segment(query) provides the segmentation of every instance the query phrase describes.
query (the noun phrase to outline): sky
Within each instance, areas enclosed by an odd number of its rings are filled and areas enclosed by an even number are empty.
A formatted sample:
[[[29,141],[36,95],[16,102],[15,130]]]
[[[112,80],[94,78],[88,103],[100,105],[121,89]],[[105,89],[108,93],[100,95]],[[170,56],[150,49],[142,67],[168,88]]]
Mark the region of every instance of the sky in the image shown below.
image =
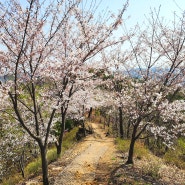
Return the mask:
[[[129,5],[126,12],[125,17],[131,16],[128,23],[128,27],[130,27],[143,22],[145,18],[145,16],[149,16],[150,10],[156,8],[157,10],[161,4],[161,8],[160,15],[165,17],[167,19],[172,19],[173,17],[173,13],[174,11],[178,13],[179,14],[185,11],[185,0],[128,0],[129,1]],[[98,10],[100,13],[104,10],[107,9],[115,13],[119,10],[126,1],[126,0],[83,0],[84,3],[90,4],[95,1],[98,5],[100,3]],[[27,0],[17,0],[19,1],[24,5]],[[1,2],[5,2],[8,0],[0,0]],[[50,0],[45,0],[48,1],[52,1]]]
[[[126,12],[123,17],[123,19],[125,19],[129,16],[130,18],[126,21],[125,25],[127,29],[128,30],[132,28],[138,23],[140,24],[138,25],[142,25],[144,21],[147,23],[146,17],[151,19],[151,14],[150,16],[151,10],[157,9],[155,10],[158,11],[160,6],[160,17],[164,17],[164,18],[167,22],[175,20],[174,19],[174,12],[181,17],[182,17],[183,11],[185,14],[185,0],[129,0],[129,5]],[[102,10],[107,8],[111,11],[115,13],[120,9],[126,0],[102,0],[101,4],[100,3],[99,11],[101,12]],[[123,27],[120,27],[114,34],[115,37],[120,37],[120,36],[124,35],[125,31]],[[126,42],[122,47],[123,49],[128,47]],[[95,0],[97,1],[101,1],[101,0]]]
[[[150,11],[155,9],[158,10],[160,6],[160,16],[165,18],[167,20],[173,20],[173,14],[175,11],[178,15],[182,15],[183,11],[185,14],[185,0],[128,0],[129,1],[129,5],[125,13],[124,14],[123,19],[127,20],[125,25],[128,31],[130,28],[134,28],[134,27],[138,22],[141,26],[144,21],[146,21],[146,17],[150,18]],[[92,4],[94,3],[99,4],[98,9],[96,13],[103,13],[104,10],[109,10],[114,13],[118,13],[119,9],[121,9],[126,1],[126,0],[82,0],[83,4],[83,6],[85,6],[84,4],[87,4],[87,8],[92,2]],[[119,28],[119,29],[120,30],[116,31],[116,35],[119,36],[123,34],[123,28]],[[19,1],[24,5],[27,0],[17,0]],[[0,0],[1,2],[5,2],[8,0]],[[46,2],[51,2],[52,0],[46,0]],[[53,0],[55,1],[57,2],[57,0]],[[130,17],[129,18],[129,19],[126,18]]]
[[[168,20],[173,19],[173,15],[174,11],[179,15],[182,14],[183,11],[185,11],[185,0],[129,0],[129,5],[127,9],[127,11],[125,15],[125,18],[129,16],[130,16],[128,23],[127,21],[127,26],[130,27],[132,27],[138,23],[140,23],[140,24],[145,20],[145,16],[149,17],[151,8],[153,10],[154,8],[158,10],[160,5],[161,5],[160,12],[160,16],[163,17]],[[99,10],[104,9],[108,7],[109,10],[115,12],[120,9],[126,0],[102,0],[101,4],[100,5]]]

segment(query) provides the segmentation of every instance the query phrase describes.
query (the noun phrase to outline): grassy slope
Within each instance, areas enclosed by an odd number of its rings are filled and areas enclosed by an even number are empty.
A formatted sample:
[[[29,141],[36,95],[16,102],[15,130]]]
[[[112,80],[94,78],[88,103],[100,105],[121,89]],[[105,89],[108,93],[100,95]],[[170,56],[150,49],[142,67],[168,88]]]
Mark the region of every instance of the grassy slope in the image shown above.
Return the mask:
[[[176,150],[169,150],[169,151],[163,159],[155,156],[142,144],[144,143],[136,142],[134,162],[135,161],[134,165],[124,165],[124,162],[126,162],[128,149],[129,149],[129,140],[126,140],[116,139],[116,143],[122,159],[122,165],[117,167],[112,173],[110,180],[110,184],[114,184],[114,185],[118,184],[131,185],[140,185],[138,184],[145,185],[155,184],[160,185],[164,184],[166,185],[181,184],[181,185],[185,184],[185,167],[184,169],[180,169],[175,166],[181,163],[181,168],[185,161],[185,160],[181,159],[181,161],[178,154],[181,153],[182,155],[182,150],[185,149],[184,146],[185,142],[181,140],[179,140],[177,147],[176,145]],[[173,156],[175,157],[171,159],[172,155]],[[178,161],[178,164],[175,162]]]
[[[185,185],[185,159],[183,157],[185,153],[185,140],[180,138],[176,146],[176,150],[169,150],[166,154],[163,159],[155,156],[151,154],[151,153],[141,142],[137,142],[135,148],[135,165],[124,165],[124,162],[126,162],[128,149],[129,149],[129,140],[116,139],[117,148],[120,153],[121,163],[122,165],[117,167],[112,173],[110,179],[110,185],[122,184],[127,185],[127,184],[132,185],[149,185],[154,183],[159,185],[161,184],[172,185],[176,183],[180,184]],[[25,169],[26,177],[27,179],[36,175],[41,174],[41,164],[39,158],[29,164]],[[77,128],[75,129],[65,135],[65,140],[63,144],[63,151],[71,147],[75,141],[74,139],[76,134]],[[3,185],[14,185],[21,180],[23,180],[19,173],[14,175],[14,176],[3,182]],[[54,147],[49,150],[47,155],[49,163],[53,161],[57,160],[56,149]],[[175,166],[183,168],[184,170],[181,170]]]
[[[36,159],[28,164],[25,168],[25,179],[29,179],[30,178],[38,175],[41,174],[41,161],[40,157]],[[75,137],[78,129],[77,127],[75,128],[69,132],[65,134],[64,138],[63,147],[63,152],[71,147],[76,141]],[[2,185],[14,185],[19,182],[24,180],[21,175],[20,173],[17,173],[7,179],[4,179],[2,183]],[[57,148],[53,147],[48,150],[47,155],[48,162],[49,164],[54,161],[56,161],[58,157],[57,154],[56,149]]]

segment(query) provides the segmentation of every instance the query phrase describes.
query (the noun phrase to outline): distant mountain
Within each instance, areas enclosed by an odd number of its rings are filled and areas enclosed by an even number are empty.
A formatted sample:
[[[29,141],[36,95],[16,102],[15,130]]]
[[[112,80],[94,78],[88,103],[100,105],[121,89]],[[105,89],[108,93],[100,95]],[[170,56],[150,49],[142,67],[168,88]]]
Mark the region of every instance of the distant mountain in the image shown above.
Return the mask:
[[[140,78],[143,76],[141,75],[146,75],[146,73],[147,69],[143,68],[139,69],[140,68],[133,68],[127,71],[124,71],[124,74],[126,74],[134,78]],[[168,72],[169,70],[168,68],[164,68],[154,67],[150,69],[149,77],[150,76],[157,75],[159,76],[163,74]]]
[[[0,76],[0,80],[2,83],[6,82],[6,77],[2,76]]]
[[[3,75],[5,76],[0,76],[0,82],[3,83],[4,83],[9,80],[13,80],[13,75]]]

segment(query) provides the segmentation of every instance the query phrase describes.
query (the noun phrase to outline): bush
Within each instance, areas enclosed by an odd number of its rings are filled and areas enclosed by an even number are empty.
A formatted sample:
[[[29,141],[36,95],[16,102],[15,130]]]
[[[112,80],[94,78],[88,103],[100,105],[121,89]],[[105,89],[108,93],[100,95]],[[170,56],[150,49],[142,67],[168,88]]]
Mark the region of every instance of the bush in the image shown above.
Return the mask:
[[[179,138],[178,141],[178,146],[177,144],[178,148],[182,154],[185,154],[185,138]]]
[[[73,127],[74,129],[74,120],[70,119],[66,119],[65,126],[66,129],[71,130]]]

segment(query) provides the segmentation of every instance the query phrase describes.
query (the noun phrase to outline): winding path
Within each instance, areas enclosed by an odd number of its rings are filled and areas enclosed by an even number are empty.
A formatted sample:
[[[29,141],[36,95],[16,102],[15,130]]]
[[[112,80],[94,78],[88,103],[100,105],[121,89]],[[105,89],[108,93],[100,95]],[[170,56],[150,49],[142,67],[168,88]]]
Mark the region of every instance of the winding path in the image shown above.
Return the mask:
[[[81,142],[76,145],[72,150],[67,153],[68,157],[64,156],[65,157],[63,162],[65,167],[62,168],[60,173],[55,179],[54,185],[92,185],[99,184],[103,185],[107,184],[109,174],[112,167],[115,161],[115,152],[114,139],[106,136],[103,129],[100,128],[101,125],[92,123],[92,126],[94,130],[94,134],[88,136]],[[66,159],[66,164],[64,163]]]

